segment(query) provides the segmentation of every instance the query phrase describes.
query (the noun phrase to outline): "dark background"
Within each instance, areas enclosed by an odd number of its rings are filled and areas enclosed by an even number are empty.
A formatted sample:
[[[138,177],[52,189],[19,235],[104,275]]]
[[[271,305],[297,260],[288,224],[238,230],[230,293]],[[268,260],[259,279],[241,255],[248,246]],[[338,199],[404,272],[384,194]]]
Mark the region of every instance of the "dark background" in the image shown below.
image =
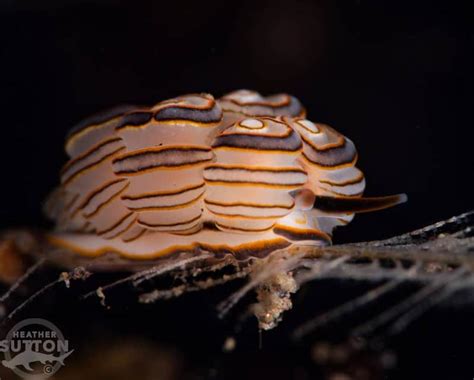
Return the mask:
[[[468,2],[446,1],[249,1],[179,2],[98,0],[94,1],[35,0],[25,1],[4,0],[0,4],[0,63],[1,139],[0,160],[2,165],[0,227],[23,225],[47,226],[41,212],[41,202],[58,181],[58,171],[64,162],[63,141],[68,129],[83,118],[98,111],[122,103],[149,104],[188,92],[209,92],[216,96],[241,88],[255,89],[263,93],[288,92],[298,97],[307,108],[309,119],[330,124],[355,142],[359,152],[359,166],[367,176],[367,196],[407,192],[409,203],[391,210],[358,216],[350,226],[335,233],[336,242],[377,239],[408,231],[466,211],[473,207],[472,194],[473,156],[472,152],[474,84],[474,14],[468,9]]]
[[[124,4],[118,1],[87,1],[32,0],[28,1],[2,1],[0,5],[0,79],[2,148],[0,152],[2,171],[0,222],[2,226],[44,223],[39,206],[50,189],[58,183],[58,170],[65,161],[62,144],[68,129],[83,118],[102,109],[123,103],[149,104],[188,92],[209,92],[217,96],[238,88],[255,89],[265,94],[284,91],[298,96],[307,108],[310,119],[330,124],[354,140],[360,155],[359,165],[368,179],[366,195],[381,195],[402,192],[409,193],[409,203],[396,209],[358,217],[356,222],[336,235],[336,240],[361,240],[385,237],[428,224],[464,211],[473,206],[471,180],[473,167],[472,142],[474,86],[473,14],[462,2],[408,1],[327,1],[261,2],[249,1],[181,2],[135,1]]]

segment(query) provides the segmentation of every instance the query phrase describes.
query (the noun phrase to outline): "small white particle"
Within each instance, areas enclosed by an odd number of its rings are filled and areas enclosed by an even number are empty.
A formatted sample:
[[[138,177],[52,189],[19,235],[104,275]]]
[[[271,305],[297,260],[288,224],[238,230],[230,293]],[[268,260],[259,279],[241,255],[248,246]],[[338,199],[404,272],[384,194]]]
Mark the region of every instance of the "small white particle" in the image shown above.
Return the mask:
[[[231,352],[235,349],[236,345],[236,341],[235,338],[231,337],[227,337],[224,343],[223,347],[223,351],[226,352]]]

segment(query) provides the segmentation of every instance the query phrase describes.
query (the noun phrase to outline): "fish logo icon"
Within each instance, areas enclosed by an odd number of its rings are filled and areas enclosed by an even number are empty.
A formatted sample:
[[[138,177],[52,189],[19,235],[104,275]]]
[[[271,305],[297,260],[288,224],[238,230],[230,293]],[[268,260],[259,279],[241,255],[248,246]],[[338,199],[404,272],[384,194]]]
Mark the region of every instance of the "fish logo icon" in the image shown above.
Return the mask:
[[[4,352],[4,359],[0,362],[4,367],[8,368],[23,379],[36,379],[40,378],[45,379],[55,374],[61,367],[65,365],[65,359],[69,357],[75,350],[69,348],[69,341],[65,339],[60,329],[55,325],[49,321],[38,318],[33,318],[24,320],[16,324],[8,333],[5,339],[0,342],[0,352]]]
[[[17,355],[11,360],[3,360],[2,363],[5,367],[12,369],[19,366],[23,366],[27,371],[33,371],[31,364],[35,362],[40,362],[44,364],[57,362],[64,366],[64,360],[75,350],[71,350],[60,356],[56,356],[49,354],[45,354],[40,352],[32,351],[31,349],[21,353]]]

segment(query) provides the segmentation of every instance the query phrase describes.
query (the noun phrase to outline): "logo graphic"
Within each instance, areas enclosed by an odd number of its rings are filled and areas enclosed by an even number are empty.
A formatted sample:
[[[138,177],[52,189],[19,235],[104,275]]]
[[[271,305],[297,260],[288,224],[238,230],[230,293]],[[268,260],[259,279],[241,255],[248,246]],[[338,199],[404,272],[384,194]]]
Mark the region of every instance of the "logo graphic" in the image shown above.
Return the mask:
[[[2,365],[10,369],[16,374],[24,379],[45,379],[55,374],[61,367],[65,365],[64,360],[75,350],[69,350],[69,341],[65,339],[61,331],[52,323],[46,320],[37,318],[23,320],[15,325],[8,333],[5,339],[0,342],[0,351],[4,353],[4,358],[1,362]]]

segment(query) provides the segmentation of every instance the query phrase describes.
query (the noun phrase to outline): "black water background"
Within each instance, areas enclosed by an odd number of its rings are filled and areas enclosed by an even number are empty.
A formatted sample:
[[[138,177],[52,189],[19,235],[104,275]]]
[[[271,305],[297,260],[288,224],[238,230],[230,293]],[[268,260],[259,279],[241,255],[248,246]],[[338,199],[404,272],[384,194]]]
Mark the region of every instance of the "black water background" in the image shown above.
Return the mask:
[[[0,4],[1,186],[0,226],[31,225],[48,226],[41,213],[41,202],[57,181],[57,174],[66,157],[61,146],[67,130],[82,118],[102,109],[122,103],[149,104],[183,93],[210,92],[217,96],[238,88],[256,89],[265,94],[284,91],[298,96],[307,108],[310,119],[330,124],[354,140],[360,155],[359,165],[367,177],[367,195],[408,192],[409,203],[393,210],[358,216],[351,226],[336,233],[336,240],[341,242],[382,238],[410,230],[465,211],[474,206],[472,186],[473,164],[472,143],[474,84],[474,46],[473,15],[466,2],[410,1],[304,1],[290,2],[254,1],[193,3],[146,1],[45,1],[7,1]],[[464,311],[454,310],[409,333],[401,347],[420,361],[406,360],[403,375],[407,379],[415,370],[432,378],[445,378],[437,368],[474,377],[474,366],[468,363],[469,341],[465,333],[469,323],[461,323]],[[260,355],[244,349],[241,355],[261,370],[284,376],[299,359],[300,351],[287,352],[285,328],[275,340]],[[178,342],[189,350],[200,338],[211,351],[221,339],[222,331],[205,324],[212,308],[208,304],[196,317],[203,320],[184,330],[174,329]],[[105,324],[109,317],[119,326],[140,317],[127,315],[103,316],[103,321],[94,312],[87,317]],[[238,375],[236,360],[228,359],[223,373]],[[149,330],[158,316],[152,312],[138,331]],[[275,361],[282,370],[275,371]]]

